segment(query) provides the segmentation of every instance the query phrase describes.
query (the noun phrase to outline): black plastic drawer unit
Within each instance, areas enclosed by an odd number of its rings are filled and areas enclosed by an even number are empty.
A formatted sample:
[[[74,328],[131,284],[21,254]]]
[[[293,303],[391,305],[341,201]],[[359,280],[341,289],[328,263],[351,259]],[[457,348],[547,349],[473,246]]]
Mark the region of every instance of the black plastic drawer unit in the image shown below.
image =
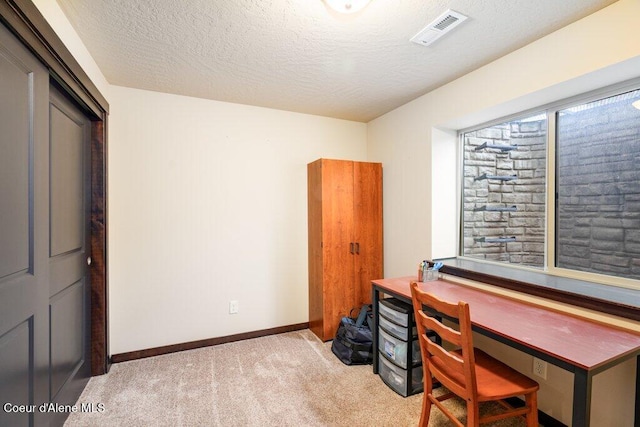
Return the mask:
[[[423,377],[422,363],[419,344],[417,336],[412,305],[394,298],[388,298],[379,301],[379,321],[377,333],[378,337],[378,371],[383,381],[393,390],[405,397],[423,391]]]

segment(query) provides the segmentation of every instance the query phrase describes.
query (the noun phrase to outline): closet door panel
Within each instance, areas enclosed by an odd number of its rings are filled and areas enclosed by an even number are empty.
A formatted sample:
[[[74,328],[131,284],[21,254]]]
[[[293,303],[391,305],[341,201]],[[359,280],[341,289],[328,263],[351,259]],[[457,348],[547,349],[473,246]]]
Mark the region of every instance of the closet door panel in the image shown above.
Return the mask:
[[[89,204],[90,196],[88,192],[89,172],[89,150],[90,122],[76,105],[64,96],[57,88],[52,86],[50,90],[49,110],[50,114],[49,141],[50,162],[49,171],[50,236],[49,241],[49,284],[50,378],[50,400],[65,405],[72,404],[76,401],[90,377],[90,302],[88,270]],[[64,416],[59,416],[56,421],[63,421]]]
[[[0,404],[35,405],[48,401],[48,322],[47,299],[48,201],[46,190],[48,175],[48,118],[47,111],[48,89],[48,72],[4,26],[0,25],[0,116]],[[50,416],[36,412],[16,412],[0,410],[0,425],[46,425]]]

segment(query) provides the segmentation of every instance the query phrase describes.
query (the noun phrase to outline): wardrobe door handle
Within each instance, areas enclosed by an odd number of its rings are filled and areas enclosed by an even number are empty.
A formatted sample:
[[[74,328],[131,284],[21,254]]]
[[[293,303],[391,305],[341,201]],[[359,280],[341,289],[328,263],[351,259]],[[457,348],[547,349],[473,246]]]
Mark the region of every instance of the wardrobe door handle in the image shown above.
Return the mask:
[[[354,244],[352,241],[350,244],[350,253],[353,254],[354,254]]]
[[[356,249],[355,250],[356,254],[359,254],[359,243],[356,242],[355,245]]]

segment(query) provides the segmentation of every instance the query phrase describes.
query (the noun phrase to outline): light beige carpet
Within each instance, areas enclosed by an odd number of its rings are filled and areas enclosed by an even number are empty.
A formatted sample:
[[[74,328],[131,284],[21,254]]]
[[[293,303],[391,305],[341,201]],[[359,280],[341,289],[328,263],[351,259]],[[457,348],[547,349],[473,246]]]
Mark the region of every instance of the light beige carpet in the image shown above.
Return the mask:
[[[298,331],[117,364],[113,365],[109,374],[92,378],[80,398],[79,403],[103,404],[104,412],[71,413],[65,426],[342,426],[416,426],[420,415],[422,394],[403,398],[387,387],[378,376],[373,374],[371,366],[345,366],[331,353],[331,343],[323,343],[308,330]],[[446,426],[451,425],[438,410],[433,409],[430,426]],[[525,425],[519,420],[506,420],[494,426],[508,427]]]

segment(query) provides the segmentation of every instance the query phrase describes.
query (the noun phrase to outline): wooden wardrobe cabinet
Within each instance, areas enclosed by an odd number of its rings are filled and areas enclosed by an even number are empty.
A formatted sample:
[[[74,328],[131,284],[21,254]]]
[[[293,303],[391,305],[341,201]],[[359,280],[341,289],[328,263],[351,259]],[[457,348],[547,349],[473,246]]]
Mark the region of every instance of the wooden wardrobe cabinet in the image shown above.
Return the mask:
[[[371,280],[383,278],[382,180],[382,164],[339,160],[320,159],[308,165],[308,218],[309,270],[309,327],[323,342],[332,339],[343,316],[349,315],[351,310],[371,301]]]

